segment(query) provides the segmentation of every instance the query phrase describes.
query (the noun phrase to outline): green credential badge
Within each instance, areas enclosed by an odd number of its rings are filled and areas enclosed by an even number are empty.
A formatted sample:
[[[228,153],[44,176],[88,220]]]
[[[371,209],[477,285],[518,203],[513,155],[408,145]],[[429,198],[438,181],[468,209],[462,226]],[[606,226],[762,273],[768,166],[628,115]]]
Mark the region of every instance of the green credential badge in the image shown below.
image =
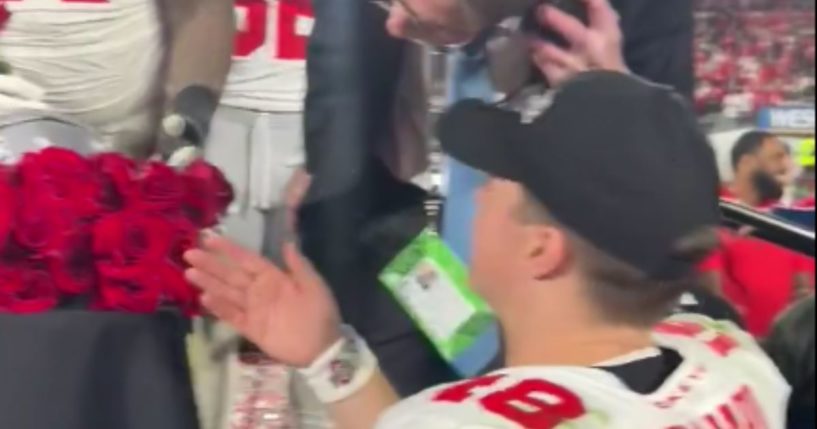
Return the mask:
[[[433,343],[444,358],[450,362],[463,352],[471,347],[493,322],[493,315],[487,304],[468,287],[467,268],[447,246],[437,234],[430,230],[425,230],[416,238],[384,269],[380,276],[381,281],[397,300],[414,321]]]

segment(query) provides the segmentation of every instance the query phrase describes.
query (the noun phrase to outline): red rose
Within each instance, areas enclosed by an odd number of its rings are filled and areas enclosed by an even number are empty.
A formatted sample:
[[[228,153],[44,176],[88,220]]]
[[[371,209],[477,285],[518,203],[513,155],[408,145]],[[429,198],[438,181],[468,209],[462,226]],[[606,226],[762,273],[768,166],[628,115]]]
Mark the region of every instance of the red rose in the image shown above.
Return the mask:
[[[224,214],[234,198],[233,188],[219,169],[203,161],[196,161],[187,167],[183,173],[186,184],[186,194],[184,200],[184,209],[187,216],[194,224],[201,228],[206,228],[214,226],[218,223],[219,217]]]
[[[53,210],[69,210],[83,217],[89,217],[97,215],[101,211],[100,196],[101,185],[91,163],[80,155],[72,151],[59,148],[47,148],[40,152],[26,154],[17,166],[17,170],[21,188],[26,195],[36,195],[50,200],[49,205]]]
[[[66,236],[73,234],[82,227],[80,219],[67,209],[54,204],[54,200],[43,194],[30,193],[30,189],[21,191],[20,203],[17,210],[13,235],[19,245],[29,251],[45,256],[61,246]]]
[[[130,159],[118,154],[108,153],[93,156],[90,160],[92,167],[96,172],[101,182],[101,203],[106,211],[116,211],[124,209],[127,203],[135,200],[138,193],[136,181],[137,171],[137,166],[135,162]]]
[[[131,266],[141,264],[148,264],[163,260],[169,252],[173,235],[174,227],[170,222],[160,217],[152,216],[135,211],[126,211],[108,215],[98,220],[93,227],[93,255],[99,262],[116,266]]]
[[[93,253],[98,276],[99,286],[97,307],[106,310],[119,310],[144,313],[155,311],[163,295],[163,284],[157,268],[166,263],[176,228],[172,223],[160,217],[147,215],[137,211],[126,211],[105,216],[96,222],[93,232]]]
[[[98,280],[92,250],[92,242],[90,231],[84,230],[65,237],[60,244],[56,246],[48,259],[49,271],[54,281],[56,288],[62,293],[70,295],[78,295],[90,292]]]
[[[192,224],[146,215],[139,212],[124,212],[102,218],[96,226],[94,233],[94,254],[97,259],[96,265],[99,277],[99,291],[96,307],[105,310],[119,310],[144,313],[155,311],[160,304],[172,304],[180,308],[184,314],[191,316],[199,313],[198,291],[188,284],[183,274],[186,265],[182,257],[183,253],[195,245],[198,232]]]
[[[181,202],[185,194],[185,184],[182,178],[175,170],[163,163],[154,162],[146,165],[141,172],[138,182],[139,192],[136,197],[136,201],[140,209],[153,212],[166,212],[177,210],[181,207]]]
[[[56,307],[58,303],[58,295],[52,279],[47,271],[30,266],[13,267],[6,267],[0,266],[0,313],[6,312],[14,314],[31,314],[49,311]]]
[[[0,254],[4,249],[13,227],[14,223],[17,194],[16,190],[11,181],[12,177],[10,169],[0,165]]]
[[[200,313],[199,300],[199,291],[187,282],[183,272],[188,266],[183,258],[183,254],[194,247],[197,243],[198,233],[193,228],[186,229],[180,228],[175,239],[165,262],[157,267],[167,299],[172,303],[178,306],[186,316],[194,316]]]
[[[151,313],[156,311],[159,305],[162,291],[156,274],[139,266],[127,268],[109,269],[103,266],[100,271],[100,279],[94,308],[99,310],[132,312],[139,313]]]

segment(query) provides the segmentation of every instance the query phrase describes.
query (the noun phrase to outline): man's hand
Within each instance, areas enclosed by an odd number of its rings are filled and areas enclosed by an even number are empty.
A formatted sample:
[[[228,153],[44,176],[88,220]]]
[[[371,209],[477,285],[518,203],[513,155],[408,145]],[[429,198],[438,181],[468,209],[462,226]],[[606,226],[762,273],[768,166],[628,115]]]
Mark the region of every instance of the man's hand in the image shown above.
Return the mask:
[[[284,251],[285,271],[263,258],[219,236],[208,236],[203,241],[201,249],[191,250],[184,257],[192,266],[186,273],[187,279],[203,291],[202,302],[214,315],[232,326],[271,357],[287,365],[299,368],[307,367],[324,352],[340,339],[340,315],[335,303],[323,280],[292,243],[285,244]]]
[[[530,41],[533,61],[547,78],[551,85],[556,86],[579,73],[591,70],[604,70],[628,72],[623,55],[623,38],[618,15],[607,0],[583,0],[588,4],[589,26],[585,26],[581,21],[551,6],[541,6],[537,12],[540,25],[548,27],[561,34],[569,43],[571,48],[567,51],[555,45],[538,39]]]
[[[442,46],[465,43],[472,39],[481,29],[478,21],[468,6],[468,2],[463,0],[392,0],[387,10],[389,14],[386,26],[387,30],[392,36],[405,39],[415,40],[438,46]],[[386,2],[377,2],[377,4],[389,4]]]
[[[298,212],[310,188],[312,181],[312,177],[304,167],[300,167],[294,172],[287,185],[284,191],[284,207],[286,211],[285,224],[287,234],[293,237],[297,236],[298,221]]]

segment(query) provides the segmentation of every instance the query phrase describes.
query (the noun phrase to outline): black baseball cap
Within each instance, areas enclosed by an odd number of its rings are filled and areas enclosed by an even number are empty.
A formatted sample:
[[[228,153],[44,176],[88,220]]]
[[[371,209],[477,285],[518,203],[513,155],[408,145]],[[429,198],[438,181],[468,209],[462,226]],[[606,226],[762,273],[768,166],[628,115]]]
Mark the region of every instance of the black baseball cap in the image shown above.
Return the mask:
[[[687,101],[669,88],[623,73],[594,71],[579,75],[552,92],[550,102],[541,114],[528,121],[519,113],[474,100],[467,100],[457,104],[440,120],[439,133],[443,149],[453,157],[488,174],[517,182],[542,203],[557,220],[606,253],[644,272],[656,281],[677,280],[689,275],[699,261],[686,260],[672,251],[679,240],[704,228],[717,226],[720,220],[718,200],[719,178],[715,156]]]

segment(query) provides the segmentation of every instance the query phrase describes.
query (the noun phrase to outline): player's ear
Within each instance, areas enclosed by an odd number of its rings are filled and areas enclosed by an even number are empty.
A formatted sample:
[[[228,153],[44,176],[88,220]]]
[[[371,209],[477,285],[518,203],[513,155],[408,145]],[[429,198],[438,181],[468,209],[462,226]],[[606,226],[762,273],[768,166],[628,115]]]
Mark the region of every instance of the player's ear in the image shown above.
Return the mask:
[[[564,273],[570,262],[569,240],[567,234],[562,230],[551,225],[543,224],[529,226],[527,236],[523,247],[526,257],[526,268],[529,278],[541,281],[551,279]]]

